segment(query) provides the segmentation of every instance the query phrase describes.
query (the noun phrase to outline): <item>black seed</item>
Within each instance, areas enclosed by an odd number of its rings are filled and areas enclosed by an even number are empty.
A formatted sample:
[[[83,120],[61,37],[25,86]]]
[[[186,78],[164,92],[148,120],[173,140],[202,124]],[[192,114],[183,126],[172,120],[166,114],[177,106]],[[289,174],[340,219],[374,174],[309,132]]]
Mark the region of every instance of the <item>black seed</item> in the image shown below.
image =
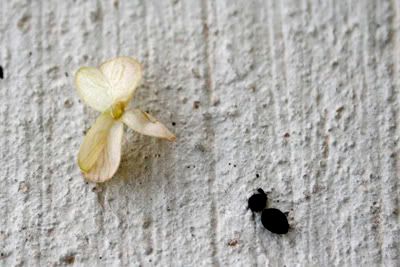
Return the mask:
[[[263,210],[265,208],[267,200],[267,196],[264,191],[260,188],[257,191],[260,193],[254,194],[248,199],[248,207],[254,212],[259,212]]]
[[[2,66],[0,66],[0,79],[3,79],[4,77],[3,70]]]
[[[274,233],[279,234],[285,234],[288,232],[289,226],[288,221],[284,213],[283,213],[279,210],[274,208],[270,208],[268,209],[264,209],[262,213],[261,220],[262,223],[265,228]]]

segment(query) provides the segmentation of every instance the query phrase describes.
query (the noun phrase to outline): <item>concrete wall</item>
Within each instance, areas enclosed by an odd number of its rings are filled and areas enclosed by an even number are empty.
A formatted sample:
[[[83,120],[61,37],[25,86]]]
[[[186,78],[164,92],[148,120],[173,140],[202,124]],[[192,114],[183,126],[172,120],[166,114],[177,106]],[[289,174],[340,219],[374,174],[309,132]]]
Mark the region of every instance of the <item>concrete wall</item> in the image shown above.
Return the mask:
[[[46,1],[0,0],[0,64],[4,70],[4,78],[0,82],[0,266],[386,266],[400,266],[399,189],[399,85],[400,1],[319,1],[315,0],[269,1],[207,1],[185,0],[141,1]],[[163,122],[178,135],[177,143],[172,144],[126,131],[121,166],[114,179],[102,185],[85,183],[76,164],[76,155],[85,132],[98,114],[80,101],[73,85],[74,72],[82,65],[96,65],[116,55],[129,55],[138,58],[144,65],[144,81],[131,105],[148,111]],[[270,192],[270,206],[288,211],[292,230],[285,236],[273,235],[262,227],[259,218],[246,209],[248,196],[259,186]]]

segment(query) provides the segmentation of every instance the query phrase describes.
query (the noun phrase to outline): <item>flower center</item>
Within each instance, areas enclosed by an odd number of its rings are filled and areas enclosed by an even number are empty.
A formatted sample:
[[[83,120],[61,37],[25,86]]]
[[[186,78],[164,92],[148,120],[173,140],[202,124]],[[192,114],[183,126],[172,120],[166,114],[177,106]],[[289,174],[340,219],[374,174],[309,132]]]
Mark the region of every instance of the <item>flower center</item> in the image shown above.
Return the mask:
[[[118,119],[122,116],[124,112],[125,106],[123,102],[119,102],[113,105],[112,104],[111,110],[111,114],[113,118],[117,120]]]

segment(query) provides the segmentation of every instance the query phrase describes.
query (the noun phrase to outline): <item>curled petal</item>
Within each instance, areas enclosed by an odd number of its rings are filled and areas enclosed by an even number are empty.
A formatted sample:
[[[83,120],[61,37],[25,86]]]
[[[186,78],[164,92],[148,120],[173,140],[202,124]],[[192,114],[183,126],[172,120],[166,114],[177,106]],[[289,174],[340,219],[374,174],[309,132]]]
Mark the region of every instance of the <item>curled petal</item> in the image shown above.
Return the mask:
[[[110,94],[112,98],[114,103],[121,101],[123,102],[127,102],[131,99],[134,92],[137,87],[140,83],[142,75],[142,68],[139,62],[134,59],[130,57],[118,57],[107,61],[100,66],[100,70],[103,74],[109,83],[111,87]]]
[[[120,162],[121,154],[121,147],[123,132],[123,123],[112,119],[108,112],[101,114],[85,137],[83,144],[81,146],[78,157],[78,163],[86,178],[94,182],[103,182],[111,178],[117,170]]]
[[[125,112],[121,119],[127,126],[136,131],[142,134],[166,139],[170,141],[175,141],[176,139],[175,135],[170,132],[165,126],[149,114],[136,109],[134,110],[129,110]]]
[[[90,170],[90,171],[84,174],[87,179],[94,182],[104,182],[112,178],[116,172],[119,166],[121,157],[121,148],[123,132],[123,122],[115,122],[115,123],[110,130],[105,148],[99,156],[94,166]]]
[[[109,93],[110,89],[110,85],[103,74],[99,69],[92,67],[81,67],[77,72],[75,76],[75,84],[79,95],[84,102],[96,110],[102,112],[112,105],[112,98]]]

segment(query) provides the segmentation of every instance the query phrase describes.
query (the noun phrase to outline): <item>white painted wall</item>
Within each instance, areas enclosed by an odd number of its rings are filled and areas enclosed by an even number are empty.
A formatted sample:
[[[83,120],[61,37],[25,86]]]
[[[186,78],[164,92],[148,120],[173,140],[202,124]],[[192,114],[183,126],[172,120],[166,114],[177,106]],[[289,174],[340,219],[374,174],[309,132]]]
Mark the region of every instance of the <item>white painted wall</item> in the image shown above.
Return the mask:
[[[0,266],[167,266],[400,266],[399,189],[399,87],[400,3],[396,1],[296,1],[210,1],[183,0],[147,1],[44,1],[2,0],[0,4],[0,64],[4,69],[4,78],[0,83]],[[84,133],[98,115],[79,100],[73,85],[73,74],[81,65],[96,65],[115,55],[130,55],[138,58],[144,65],[145,76],[132,105],[148,111],[167,125],[177,134],[178,141],[174,144],[138,135],[128,130],[124,141],[122,165],[114,179],[103,185],[85,184],[76,164],[76,155]],[[276,236],[263,229],[259,219],[246,210],[247,199],[258,186],[270,192],[270,205],[288,212],[293,229],[286,236]]]

